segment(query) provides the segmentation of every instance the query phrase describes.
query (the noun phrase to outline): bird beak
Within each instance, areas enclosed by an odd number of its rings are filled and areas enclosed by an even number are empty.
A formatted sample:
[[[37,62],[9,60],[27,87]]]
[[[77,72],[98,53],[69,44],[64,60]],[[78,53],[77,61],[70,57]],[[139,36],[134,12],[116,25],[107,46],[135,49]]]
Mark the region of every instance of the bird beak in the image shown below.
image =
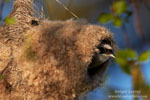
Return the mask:
[[[111,58],[115,59],[116,57],[112,54],[107,55]]]

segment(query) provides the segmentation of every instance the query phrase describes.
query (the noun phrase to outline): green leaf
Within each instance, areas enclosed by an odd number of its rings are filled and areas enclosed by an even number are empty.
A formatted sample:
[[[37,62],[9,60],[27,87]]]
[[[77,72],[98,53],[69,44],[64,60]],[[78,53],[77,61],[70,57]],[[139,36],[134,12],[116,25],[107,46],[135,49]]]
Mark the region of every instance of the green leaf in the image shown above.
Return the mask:
[[[139,55],[138,60],[138,61],[142,62],[148,60],[149,56],[150,56],[150,52],[148,50],[144,52]]]
[[[131,60],[133,60],[133,62],[136,57],[136,52],[134,50],[130,49],[126,49],[122,50],[116,51],[116,61],[120,66],[123,71],[128,74],[132,73],[129,71],[131,71],[130,68],[131,64],[130,63]]]
[[[126,12],[128,6],[127,5],[125,0],[121,0],[114,2],[112,5],[112,7],[115,13],[119,15],[125,12]]]
[[[15,18],[8,16],[7,16],[4,21],[5,23],[9,25],[16,24],[16,22],[17,22]]]
[[[130,74],[131,72],[130,73],[130,68],[127,60],[119,58],[116,58],[116,62],[120,65],[121,68],[125,73]]]
[[[126,66],[127,64],[127,60],[122,58],[116,57],[116,59],[115,59],[117,63],[121,66]]]
[[[123,66],[121,67],[122,69],[125,73],[130,75],[131,73],[131,71],[130,66]]]
[[[0,81],[3,77],[0,73]]]
[[[133,59],[136,58],[136,52],[134,50],[130,49],[123,49],[125,50],[120,50],[116,52],[116,58],[120,59],[124,59],[125,60],[129,58]]]
[[[102,23],[104,24],[112,20],[113,17],[112,14],[108,13],[102,13],[99,17],[99,19],[98,20]]]
[[[119,17],[114,17],[113,21],[113,25],[118,26],[116,27],[121,27],[123,24],[123,22],[121,18]]]
[[[128,49],[125,51],[128,57],[133,59],[136,58],[136,52],[135,51],[131,49]]]

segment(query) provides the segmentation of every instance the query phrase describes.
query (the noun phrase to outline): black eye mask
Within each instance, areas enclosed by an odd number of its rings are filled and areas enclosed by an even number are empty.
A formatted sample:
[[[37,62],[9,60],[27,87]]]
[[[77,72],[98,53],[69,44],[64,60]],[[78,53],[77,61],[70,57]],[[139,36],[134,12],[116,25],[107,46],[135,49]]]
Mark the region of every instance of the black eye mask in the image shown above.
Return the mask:
[[[106,48],[105,45],[112,47],[108,44],[103,44],[99,46],[98,47],[98,48],[100,52],[98,53],[103,54],[105,53],[106,54],[113,54],[113,52],[112,48]]]

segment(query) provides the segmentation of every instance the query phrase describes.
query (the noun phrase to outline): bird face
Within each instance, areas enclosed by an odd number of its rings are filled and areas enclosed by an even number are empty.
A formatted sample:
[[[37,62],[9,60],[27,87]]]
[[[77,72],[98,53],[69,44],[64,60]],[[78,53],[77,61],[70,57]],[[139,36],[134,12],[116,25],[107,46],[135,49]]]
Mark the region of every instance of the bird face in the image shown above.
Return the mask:
[[[103,42],[99,45],[98,46],[94,55],[90,64],[88,68],[88,73],[90,76],[94,76],[94,74],[96,74],[101,68],[106,66],[106,62],[107,64],[112,58],[116,58],[115,57],[113,53],[113,48],[109,42]]]
[[[101,44],[99,48],[99,52],[97,54],[96,52],[98,59],[97,57],[99,64],[99,65],[108,60],[111,58],[115,58],[115,56],[113,54],[113,50],[111,46],[112,45],[106,44]]]

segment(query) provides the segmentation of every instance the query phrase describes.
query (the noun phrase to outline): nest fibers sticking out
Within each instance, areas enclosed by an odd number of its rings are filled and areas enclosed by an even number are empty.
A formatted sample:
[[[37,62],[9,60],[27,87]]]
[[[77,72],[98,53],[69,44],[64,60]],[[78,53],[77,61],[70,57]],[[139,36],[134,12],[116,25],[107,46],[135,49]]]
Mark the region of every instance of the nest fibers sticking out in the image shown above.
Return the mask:
[[[92,90],[101,85],[102,78],[105,71],[108,65],[110,59],[108,59],[103,63],[99,63],[95,67],[93,62],[97,59],[96,55],[103,51],[103,52],[108,51],[112,53],[114,52],[115,45],[113,40],[112,35],[106,28],[96,25],[92,25],[85,22],[79,21],[70,20],[64,21],[53,21],[45,20],[40,22],[32,21],[32,27],[24,35],[24,41],[21,48],[17,50],[21,53],[16,52],[16,58],[17,63],[16,67],[21,73],[22,78],[19,80],[16,78],[10,79],[13,73],[6,73],[10,78],[6,81],[11,83],[12,86],[18,86],[12,88],[11,92],[7,97],[11,100],[22,100],[24,95],[27,100],[72,100],[81,94],[86,93]],[[103,50],[102,46],[107,48],[110,50]],[[7,95],[1,95],[0,97],[1,99]],[[23,84],[18,84],[20,82]],[[105,46],[102,44],[106,44]]]

